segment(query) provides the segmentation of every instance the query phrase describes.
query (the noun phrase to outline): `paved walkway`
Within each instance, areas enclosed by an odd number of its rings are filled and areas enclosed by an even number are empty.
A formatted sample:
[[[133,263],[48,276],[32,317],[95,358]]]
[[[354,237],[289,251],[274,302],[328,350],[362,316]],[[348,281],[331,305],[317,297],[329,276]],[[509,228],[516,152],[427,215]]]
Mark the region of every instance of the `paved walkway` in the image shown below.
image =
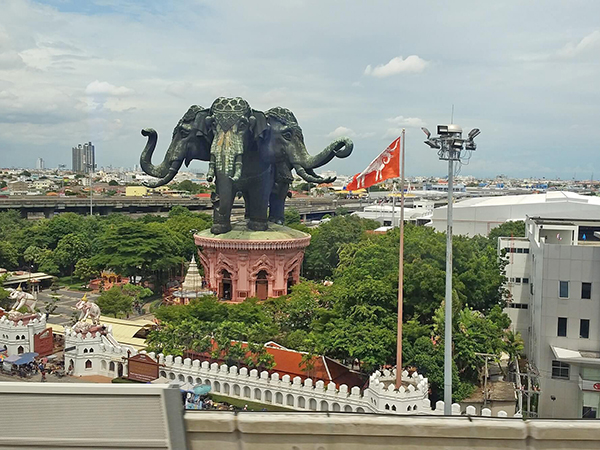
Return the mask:
[[[48,382],[69,383],[90,383],[107,382],[105,381],[98,381],[90,380],[90,378],[97,378],[95,377],[82,377],[64,376],[61,378],[51,374],[47,374],[46,378]],[[4,372],[0,372],[0,382],[41,382],[41,374],[32,375],[31,377],[22,378],[18,376],[14,375],[10,375]],[[108,377],[99,377],[105,379]]]

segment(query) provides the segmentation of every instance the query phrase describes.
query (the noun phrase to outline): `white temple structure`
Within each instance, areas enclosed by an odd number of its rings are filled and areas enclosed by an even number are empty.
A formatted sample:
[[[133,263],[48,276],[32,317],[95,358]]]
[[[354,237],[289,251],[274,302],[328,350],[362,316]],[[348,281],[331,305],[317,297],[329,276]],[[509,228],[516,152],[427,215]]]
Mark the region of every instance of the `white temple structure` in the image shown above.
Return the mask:
[[[184,304],[188,304],[191,299],[199,298],[204,296],[213,295],[215,294],[213,292],[203,287],[203,279],[199,272],[197,264],[194,257],[192,257],[186,276],[180,288],[172,293],[174,303]]]

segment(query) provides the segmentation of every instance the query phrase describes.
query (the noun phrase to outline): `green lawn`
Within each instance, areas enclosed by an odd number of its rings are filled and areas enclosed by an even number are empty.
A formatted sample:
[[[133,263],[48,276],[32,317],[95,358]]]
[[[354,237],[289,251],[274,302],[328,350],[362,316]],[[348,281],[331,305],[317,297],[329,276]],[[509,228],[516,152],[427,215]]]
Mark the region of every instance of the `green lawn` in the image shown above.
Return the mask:
[[[75,277],[71,278],[69,275],[64,277],[58,277],[58,283],[61,287],[65,287],[73,290],[88,291],[90,289],[84,288],[85,284],[80,280]]]
[[[276,406],[271,404],[266,404],[258,403],[242,399],[229,397],[210,393],[209,396],[214,402],[225,402],[240,408],[244,408],[245,404],[248,406],[248,410],[260,411],[264,409],[268,411],[281,411],[285,412],[294,410],[286,408],[280,406]]]

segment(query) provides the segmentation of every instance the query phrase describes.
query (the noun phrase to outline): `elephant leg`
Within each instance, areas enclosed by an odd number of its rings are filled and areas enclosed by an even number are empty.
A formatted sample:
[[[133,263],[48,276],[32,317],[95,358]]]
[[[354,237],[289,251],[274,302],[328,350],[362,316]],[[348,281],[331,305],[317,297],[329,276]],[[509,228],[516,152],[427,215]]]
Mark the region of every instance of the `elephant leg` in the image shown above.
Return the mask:
[[[269,199],[273,185],[273,175],[271,171],[269,174],[255,181],[252,186],[249,187],[249,202],[246,209],[249,215],[248,228],[255,231],[266,231],[268,228],[268,211]]]
[[[218,174],[216,181],[216,189],[218,200],[213,205],[214,210],[213,215],[213,225],[210,230],[214,234],[222,234],[231,230],[231,224],[230,219],[232,206],[234,197],[237,191],[232,180],[225,174]]]
[[[274,184],[273,189],[270,195],[269,204],[269,221],[282,225],[284,224],[285,218],[284,214],[285,202],[287,195],[289,187],[289,183],[283,182],[278,182]]]

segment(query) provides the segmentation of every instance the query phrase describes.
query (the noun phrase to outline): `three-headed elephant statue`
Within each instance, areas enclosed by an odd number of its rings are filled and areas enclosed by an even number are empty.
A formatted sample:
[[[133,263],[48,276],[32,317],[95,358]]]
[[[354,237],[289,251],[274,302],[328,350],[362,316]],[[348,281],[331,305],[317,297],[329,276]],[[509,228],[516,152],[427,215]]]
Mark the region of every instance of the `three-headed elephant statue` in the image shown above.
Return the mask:
[[[185,162],[186,166],[194,159],[209,161],[209,167],[207,177],[209,181],[215,180],[216,191],[211,196],[213,203],[213,224],[211,231],[215,234],[225,233],[231,230],[230,216],[236,195],[241,192],[245,200],[247,225],[250,230],[262,231],[268,229],[268,220],[283,223],[284,202],[293,178],[291,172],[293,168],[305,181],[317,183],[332,182],[334,178],[320,178],[313,170],[330,161],[334,157],[347,157],[352,151],[352,142],[346,138],[337,139],[316,156],[310,156],[305,147],[302,132],[292,112],[284,108],[273,108],[265,113],[255,110],[242,98],[220,98],[215,100],[209,109],[193,105],[175,127],[171,143],[161,164],[155,167],[151,162],[158,136],[154,129],[143,129],[141,133],[149,138],[140,160],[142,169],[150,175],[160,178],[157,182],[147,184],[151,187],[161,186],[171,181]]]

